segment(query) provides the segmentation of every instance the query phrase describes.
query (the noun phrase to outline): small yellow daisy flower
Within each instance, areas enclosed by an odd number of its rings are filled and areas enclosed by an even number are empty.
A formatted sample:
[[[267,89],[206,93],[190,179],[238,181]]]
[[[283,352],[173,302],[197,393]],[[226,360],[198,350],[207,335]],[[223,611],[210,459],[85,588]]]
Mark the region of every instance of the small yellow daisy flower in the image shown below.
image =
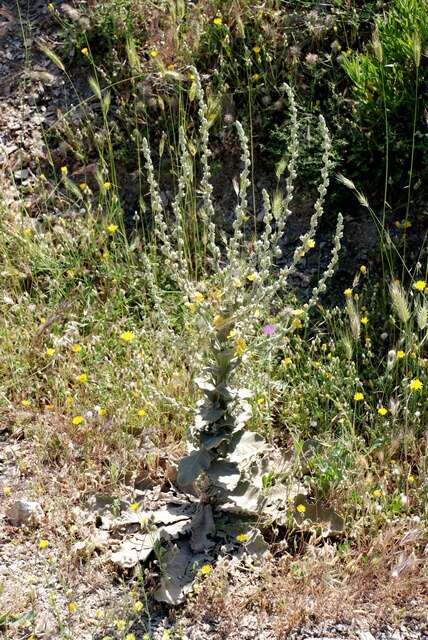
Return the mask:
[[[82,373],[76,377],[78,382],[83,384],[87,382],[88,380],[88,376],[86,373]]]
[[[292,364],[292,358],[287,356],[283,358],[282,363],[283,366],[288,366]]]
[[[216,315],[213,320],[213,326],[218,329],[222,327],[224,323],[225,320],[223,316],[221,315]]]
[[[120,339],[125,342],[131,342],[134,340],[135,336],[133,332],[131,331],[126,331],[120,334]]]
[[[61,173],[63,176],[67,176],[68,174],[68,168],[66,166],[62,166],[60,169]]]
[[[102,256],[105,260],[106,259],[110,256],[110,252],[107,250],[105,250],[104,252],[103,250]]]
[[[71,345],[71,351],[74,353],[80,353],[82,350],[82,346],[79,344],[78,343]]]
[[[40,550],[42,550],[46,549],[49,545],[49,541],[46,539],[41,539],[39,542],[38,546]]]
[[[422,390],[423,386],[423,384],[419,378],[414,378],[416,379],[412,379],[409,386],[412,391],[418,391]]]
[[[22,406],[27,407],[30,405],[30,401],[27,399],[23,399],[21,402]]]
[[[388,413],[388,409],[382,406],[378,408],[378,414],[383,417],[384,416]]]
[[[197,292],[193,297],[193,299],[194,303],[199,304],[203,303],[205,299],[203,294],[199,292]]]
[[[247,276],[247,280],[250,282],[254,282],[257,279],[258,275],[257,273],[252,273]]]
[[[396,352],[396,355],[397,359],[403,359],[405,356],[406,355],[404,351],[400,350]]]
[[[235,345],[235,354],[240,357],[244,355],[244,354],[247,349],[247,344],[245,340],[241,337],[240,337],[236,340]]]
[[[411,474],[409,474],[407,478],[407,481],[411,484],[413,484],[415,481],[415,479],[413,475]]]
[[[209,564],[205,564],[201,567],[200,572],[203,575],[208,575],[212,570],[212,566]]]
[[[360,267],[360,271],[362,274],[366,274],[367,272],[367,267],[365,265],[361,265]]]
[[[12,494],[12,490],[10,486],[3,486],[2,491],[3,495],[6,496],[10,496]]]
[[[369,321],[369,320],[367,316],[363,316],[365,317],[362,317],[360,321],[362,323],[360,324],[367,325]]]
[[[361,392],[356,392],[353,397],[354,401],[359,402],[357,401],[362,401],[364,398],[364,394]]]
[[[114,624],[116,628],[119,632],[121,632],[125,631],[127,624],[125,620],[121,619],[118,619],[114,621]]]
[[[236,535],[236,539],[239,543],[243,543],[247,541],[248,541],[249,537],[248,534],[243,533]]]
[[[106,416],[107,412],[105,408],[99,407],[97,411],[98,416],[101,417],[102,417]]]
[[[89,51],[87,47],[83,47],[81,50],[81,52],[84,56],[88,56],[89,55]]]
[[[134,610],[136,613],[140,613],[143,610],[144,606],[142,602],[140,601],[136,601],[133,606]]]
[[[252,49],[255,54],[258,55],[260,54],[261,50],[262,49],[258,46],[254,46]]]
[[[373,497],[378,498],[380,498],[382,495],[382,493],[380,489],[375,489],[373,492]]]
[[[111,189],[112,185],[111,183],[107,181],[108,182],[104,182],[103,185],[104,190],[108,191],[109,190]]]
[[[149,51],[149,57],[151,57],[153,59],[157,57],[158,55],[158,53],[156,49],[153,49]]]
[[[307,247],[310,248],[314,248],[316,246],[316,242],[312,239],[309,239],[307,242]]]
[[[55,355],[55,349],[53,348],[47,348],[46,351],[46,355],[49,357],[51,357]]]
[[[115,224],[111,224],[106,227],[106,231],[110,234],[115,234],[118,230],[119,226]]]
[[[414,288],[419,291],[424,291],[427,284],[424,280],[417,280],[413,285]]]
[[[75,426],[77,426],[84,422],[84,417],[80,415],[76,415],[78,416],[74,416],[72,420],[72,424]]]
[[[89,188],[88,187],[87,183],[84,182],[79,184],[79,187],[81,191],[85,191]]]
[[[300,503],[296,507],[296,511],[303,514],[304,513],[306,512],[306,507],[305,505]]]
[[[347,297],[352,297],[353,291],[353,289],[352,288],[348,288],[344,290],[344,295]]]
[[[68,612],[72,615],[76,613],[78,608],[76,602],[72,601],[73,602],[68,603]]]
[[[143,417],[146,415],[146,411],[143,407],[138,410],[138,416]]]
[[[221,17],[215,17],[213,20],[213,24],[218,25],[222,25],[223,23],[223,21]]]
[[[130,509],[135,512],[139,510],[140,504],[137,502],[132,502],[130,505]]]

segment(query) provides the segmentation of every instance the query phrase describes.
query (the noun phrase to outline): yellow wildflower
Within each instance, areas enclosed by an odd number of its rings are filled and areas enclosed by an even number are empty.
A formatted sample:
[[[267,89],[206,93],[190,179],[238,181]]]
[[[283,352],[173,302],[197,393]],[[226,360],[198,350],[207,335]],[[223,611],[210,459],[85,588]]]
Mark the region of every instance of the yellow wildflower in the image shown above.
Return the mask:
[[[258,46],[254,46],[252,50],[253,50],[253,52],[257,55],[259,55],[261,51],[261,48]]]
[[[235,354],[240,357],[244,355],[244,354],[247,349],[247,344],[244,338],[240,337],[235,341]]]
[[[110,252],[108,250],[104,250],[102,254],[102,256],[105,260],[106,259],[110,256]]]
[[[415,481],[415,479],[413,475],[411,474],[409,474],[407,478],[408,482],[411,484],[413,484]]]
[[[247,280],[250,282],[254,282],[257,279],[258,275],[257,273],[252,273],[247,276]]]
[[[136,601],[134,604],[134,610],[137,614],[141,612],[143,610],[144,606],[142,602],[140,601]]]
[[[208,575],[212,570],[212,566],[209,564],[205,564],[201,567],[200,572],[203,575]]]
[[[353,289],[352,288],[348,288],[344,290],[344,295],[347,297],[352,297],[353,291]]]
[[[71,351],[75,353],[80,353],[82,349],[82,346],[80,344],[76,343],[76,344],[71,345]]]
[[[121,632],[125,631],[127,624],[125,620],[121,619],[118,619],[114,621],[115,626],[118,631]]]
[[[306,512],[306,507],[305,505],[300,503],[296,507],[296,511],[302,514]]]
[[[213,20],[213,24],[218,25],[222,25],[223,21],[221,17],[215,17]]]
[[[46,350],[46,354],[49,358],[50,357],[54,356],[55,352],[55,349],[53,348],[47,348]]]
[[[417,280],[413,285],[414,288],[419,291],[424,291],[427,284],[424,280]]]
[[[423,384],[419,378],[414,378],[416,379],[412,379],[409,386],[412,391],[418,391],[422,390],[423,386]]]
[[[41,539],[39,542],[38,546],[40,550],[43,550],[49,546],[49,541],[46,539]]]
[[[62,166],[60,169],[61,173],[63,176],[67,176],[68,174],[68,168],[66,166]]]
[[[73,417],[72,422],[73,425],[76,426],[80,425],[84,420],[84,417],[80,415],[78,415]]]
[[[87,47],[83,47],[81,50],[81,52],[84,56],[88,56],[89,55],[89,51]]]
[[[384,416],[388,413],[388,409],[382,406],[379,408],[378,409],[378,414],[383,417]]]
[[[143,417],[146,415],[146,411],[143,407],[138,410],[138,416]]]
[[[30,401],[27,399],[23,399],[21,402],[22,406],[27,407],[30,405]]]
[[[367,267],[365,265],[361,265],[360,267],[360,271],[362,274],[366,274],[367,272]]]
[[[106,416],[107,412],[105,408],[99,407],[97,411],[99,417],[103,417]]]
[[[287,356],[283,358],[282,363],[283,366],[288,366],[292,364],[292,358]]]
[[[216,315],[213,320],[213,326],[216,328],[221,328],[224,323],[225,320],[223,316],[219,315]]]
[[[77,612],[77,603],[73,601],[69,603],[67,609],[68,607],[68,612],[73,615],[74,614]]]
[[[254,81],[258,81],[260,78],[260,74],[256,73],[252,75],[251,78]]]
[[[111,224],[106,227],[106,231],[110,234],[115,234],[118,230],[119,226],[115,224]]]
[[[130,509],[135,512],[138,511],[140,506],[138,502],[132,502],[130,505]]]
[[[3,486],[2,491],[3,495],[6,496],[10,496],[12,492],[12,490],[10,486]]]
[[[99,619],[101,619],[105,617],[105,613],[103,609],[97,609],[95,613],[95,617]]]
[[[353,397],[354,401],[359,402],[357,401],[362,401],[364,398],[364,394],[361,392],[356,392]]]
[[[382,493],[380,489],[376,489],[374,490],[372,495],[376,498],[378,498],[382,496]]]
[[[23,236],[26,238],[32,237],[33,231],[32,229],[27,227],[28,228],[24,228],[23,232]]]
[[[307,247],[310,248],[314,248],[316,246],[316,242],[312,239],[309,239],[307,242]]]
[[[131,342],[134,340],[135,336],[133,332],[129,331],[125,331],[120,334],[120,339],[125,342]]]
[[[153,59],[157,57],[158,55],[158,53],[156,49],[153,49],[149,51],[149,57],[151,57]]]
[[[54,409],[54,405],[51,403],[50,403],[46,405],[46,409],[50,411],[52,411]]]
[[[82,373],[76,377],[78,382],[83,384],[87,382],[88,380],[88,376],[86,373]]]
[[[204,302],[205,299],[203,294],[199,292],[197,292],[193,297],[193,299],[196,304],[200,304]]]
[[[243,533],[236,535],[236,539],[239,543],[243,543],[247,541],[249,537],[248,534]]]
[[[107,191],[111,189],[112,185],[110,182],[107,181],[103,183],[103,189]]]
[[[405,356],[406,355],[404,351],[400,350],[396,352],[396,355],[397,359],[403,359]]]
[[[83,183],[85,182],[79,184],[79,187],[81,191],[85,191],[89,188],[88,187],[87,183]]]
[[[220,301],[223,296],[224,295],[222,290],[217,288],[213,292],[213,297],[217,302]]]
[[[74,402],[74,400],[72,396],[68,395],[66,398],[65,402],[68,407],[72,406]]]
[[[362,323],[360,324],[367,325],[369,321],[369,320],[367,316],[363,316],[365,317],[362,317],[360,321]]]
[[[242,280],[240,278],[236,277],[232,279],[232,282],[234,287],[238,288],[242,287]]]

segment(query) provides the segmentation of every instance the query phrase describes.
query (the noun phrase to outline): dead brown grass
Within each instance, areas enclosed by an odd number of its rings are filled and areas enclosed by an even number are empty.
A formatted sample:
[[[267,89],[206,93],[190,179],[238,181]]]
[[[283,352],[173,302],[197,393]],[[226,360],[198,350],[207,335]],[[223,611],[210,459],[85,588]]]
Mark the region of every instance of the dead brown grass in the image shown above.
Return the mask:
[[[298,557],[288,555],[273,559],[264,566],[256,579],[252,573],[241,569],[236,571],[225,565],[217,569],[190,606],[189,613],[195,622],[210,619],[221,620],[221,628],[225,634],[238,629],[244,615],[254,613],[263,625],[263,620],[269,619],[279,640],[287,638],[289,630],[309,622],[313,623],[362,620],[376,627],[384,623],[395,623],[409,615],[428,621],[428,572],[425,559],[428,531],[421,526],[408,522],[390,526],[357,548],[342,555],[334,544],[326,542],[321,546],[308,545]],[[400,573],[396,578],[392,573],[394,568]],[[407,559],[408,567],[403,566]]]

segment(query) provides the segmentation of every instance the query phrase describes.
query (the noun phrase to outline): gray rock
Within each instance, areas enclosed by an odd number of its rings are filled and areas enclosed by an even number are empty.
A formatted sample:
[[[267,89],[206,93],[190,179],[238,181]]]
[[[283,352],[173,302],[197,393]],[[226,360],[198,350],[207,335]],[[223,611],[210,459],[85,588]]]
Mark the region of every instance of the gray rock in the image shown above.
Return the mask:
[[[40,524],[44,517],[44,513],[39,503],[34,501],[17,500],[10,506],[6,512],[6,516],[13,526],[20,526],[24,525],[31,526],[36,526]]]

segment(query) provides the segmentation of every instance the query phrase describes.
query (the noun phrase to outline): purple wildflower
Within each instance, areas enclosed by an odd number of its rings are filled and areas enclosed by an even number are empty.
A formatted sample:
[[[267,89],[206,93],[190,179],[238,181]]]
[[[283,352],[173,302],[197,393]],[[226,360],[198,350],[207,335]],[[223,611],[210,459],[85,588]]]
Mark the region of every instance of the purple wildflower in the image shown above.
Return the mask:
[[[272,335],[276,330],[276,326],[271,324],[269,324],[263,327],[263,333],[266,335]]]

